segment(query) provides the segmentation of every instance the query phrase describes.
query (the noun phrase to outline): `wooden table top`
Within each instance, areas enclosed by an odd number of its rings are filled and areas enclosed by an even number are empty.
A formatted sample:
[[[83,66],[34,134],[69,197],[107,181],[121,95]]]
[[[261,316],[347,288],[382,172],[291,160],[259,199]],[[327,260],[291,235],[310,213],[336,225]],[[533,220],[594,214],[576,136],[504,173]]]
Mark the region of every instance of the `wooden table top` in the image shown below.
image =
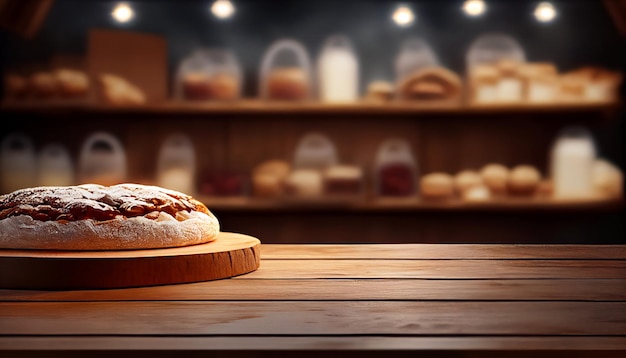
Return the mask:
[[[592,350],[626,351],[626,246],[528,245],[444,245],[409,244],[405,245],[263,245],[261,249],[261,268],[253,273],[226,280],[180,285],[95,291],[36,291],[0,290],[0,350],[29,350],[36,351],[75,350],[381,350],[412,349],[456,351],[568,351],[588,352]]]

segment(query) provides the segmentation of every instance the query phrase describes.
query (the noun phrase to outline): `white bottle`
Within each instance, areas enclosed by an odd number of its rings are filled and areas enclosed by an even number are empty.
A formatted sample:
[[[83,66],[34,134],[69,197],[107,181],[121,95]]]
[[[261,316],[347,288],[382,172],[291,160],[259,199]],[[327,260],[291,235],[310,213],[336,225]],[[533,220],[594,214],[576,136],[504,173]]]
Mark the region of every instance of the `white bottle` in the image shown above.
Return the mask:
[[[586,198],[593,196],[593,183],[592,178],[593,168],[593,164],[596,158],[596,151],[591,135],[586,129],[579,127],[569,127],[562,131],[559,135],[552,149],[551,166],[551,170],[554,188],[554,196],[557,198]]]
[[[346,102],[353,102],[358,99],[359,85],[359,66],[358,61],[351,44],[347,37],[339,35],[335,35],[327,39],[318,60],[319,92],[320,98],[322,102],[333,102],[337,103]]]

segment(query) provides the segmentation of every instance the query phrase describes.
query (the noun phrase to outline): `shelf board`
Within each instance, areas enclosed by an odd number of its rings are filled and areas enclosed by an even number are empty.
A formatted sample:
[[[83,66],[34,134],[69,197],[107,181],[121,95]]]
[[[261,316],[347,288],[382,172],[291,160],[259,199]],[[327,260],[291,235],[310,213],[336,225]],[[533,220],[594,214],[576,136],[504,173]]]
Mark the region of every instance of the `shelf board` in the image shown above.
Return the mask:
[[[201,115],[222,114],[245,115],[280,114],[321,114],[366,115],[452,115],[511,114],[574,113],[586,112],[595,113],[602,113],[615,110],[620,107],[620,103],[569,103],[547,104],[483,105],[461,105],[396,102],[381,104],[361,102],[346,104],[327,104],[316,102],[268,102],[257,100],[242,100],[235,102],[222,103],[208,102],[200,103],[178,102],[168,102],[129,106],[110,106],[84,103],[50,102],[41,103],[23,102],[5,102],[0,107],[0,111],[10,113],[33,113],[56,114],[78,113],[83,114],[134,114],[157,115]]]
[[[487,211],[491,212],[510,211],[522,212],[527,211],[615,211],[622,210],[624,206],[623,199],[611,199],[599,198],[579,200],[564,200],[525,198],[514,198],[481,202],[466,202],[459,200],[453,200],[442,202],[425,201],[416,198],[406,199],[375,199],[354,201],[342,200],[324,200],[306,201],[261,199],[249,197],[210,197],[201,195],[196,198],[203,202],[211,210],[225,212],[308,212],[317,211],[350,212],[469,212]]]

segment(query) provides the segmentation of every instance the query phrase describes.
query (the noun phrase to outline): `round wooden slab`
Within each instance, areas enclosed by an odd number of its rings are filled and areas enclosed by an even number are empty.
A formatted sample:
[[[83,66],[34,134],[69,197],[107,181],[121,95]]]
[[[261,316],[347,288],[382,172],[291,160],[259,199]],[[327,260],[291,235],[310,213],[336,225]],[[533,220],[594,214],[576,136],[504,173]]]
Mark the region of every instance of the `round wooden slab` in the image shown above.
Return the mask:
[[[260,262],[260,241],[254,237],[233,233],[220,233],[217,239],[210,243],[177,248],[142,250],[106,251],[81,251],[0,250],[0,288],[23,289],[43,289],[52,290],[120,288],[185,283],[221,279],[248,273],[258,269]]]

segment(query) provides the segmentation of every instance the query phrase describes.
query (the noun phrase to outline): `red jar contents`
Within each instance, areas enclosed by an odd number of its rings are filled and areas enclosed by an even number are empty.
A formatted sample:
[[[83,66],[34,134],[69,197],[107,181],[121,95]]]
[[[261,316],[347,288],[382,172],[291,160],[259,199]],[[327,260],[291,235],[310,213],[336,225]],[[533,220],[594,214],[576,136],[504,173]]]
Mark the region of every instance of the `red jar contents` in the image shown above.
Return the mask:
[[[405,164],[390,164],[381,168],[379,174],[379,189],[380,195],[387,196],[409,196],[415,194],[415,180],[413,171],[411,167]]]
[[[200,190],[202,194],[214,196],[241,196],[246,194],[248,190],[248,177],[242,173],[230,172],[226,173],[214,174],[205,176],[205,180],[202,182]]]

